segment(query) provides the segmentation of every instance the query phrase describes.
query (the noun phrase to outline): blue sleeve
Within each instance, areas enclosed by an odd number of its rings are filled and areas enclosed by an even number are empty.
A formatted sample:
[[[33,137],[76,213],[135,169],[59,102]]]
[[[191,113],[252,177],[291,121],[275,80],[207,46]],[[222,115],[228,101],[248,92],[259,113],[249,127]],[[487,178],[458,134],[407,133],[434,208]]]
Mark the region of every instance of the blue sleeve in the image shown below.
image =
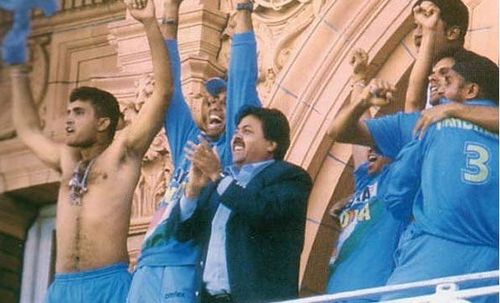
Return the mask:
[[[421,113],[413,113],[409,114],[401,113],[390,115],[379,118],[367,120],[365,123],[375,143],[376,148],[379,153],[391,159],[395,159],[399,152],[403,147],[405,145],[413,139],[413,129],[420,114]]]
[[[179,166],[181,162],[183,154],[183,149],[187,141],[191,139],[195,139],[199,132],[199,130],[192,116],[190,109],[185,101],[182,90],[180,72],[181,65],[177,42],[176,40],[166,40],[165,43],[170,57],[174,87],[172,99],[164,119],[164,125],[170,149],[171,156],[175,169]]]
[[[422,163],[424,153],[422,140],[416,139],[405,145],[395,160],[390,166],[388,174],[384,181],[384,192],[383,196],[386,203],[387,207],[395,218],[406,218],[410,217],[414,200],[420,188]]]
[[[261,101],[259,100],[256,88],[258,71],[257,64],[257,60],[256,41],[254,32],[250,31],[233,35],[232,39],[230,60],[228,72],[227,103],[226,101],[226,142],[230,142],[235,130],[235,119],[237,114],[241,107],[246,105],[255,106],[262,106]],[[230,155],[230,144],[227,144],[228,151]]]

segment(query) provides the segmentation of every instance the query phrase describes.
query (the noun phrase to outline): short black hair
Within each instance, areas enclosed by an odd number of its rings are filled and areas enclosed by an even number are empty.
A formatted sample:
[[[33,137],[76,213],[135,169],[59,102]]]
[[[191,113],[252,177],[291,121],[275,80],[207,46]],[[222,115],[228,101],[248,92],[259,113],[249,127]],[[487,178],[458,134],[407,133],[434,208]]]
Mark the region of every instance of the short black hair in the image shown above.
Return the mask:
[[[464,49],[456,53],[453,57],[455,62],[452,69],[462,76],[467,83],[475,83],[480,86],[479,98],[490,100],[498,104],[499,100],[499,70],[498,65],[488,58]]]
[[[112,138],[116,130],[119,119],[121,115],[118,102],[116,98],[112,94],[108,92],[94,87],[83,86],[74,89],[70,95],[70,103],[79,100],[85,102],[90,102],[94,109],[98,117],[106,117],[110,118],[110,125],[108,129],[108,135]]]
[[[441,11],[440,15],[446,26],[446,29],[456,26],[461,29],[460,38],[463,44],[468,28],[469,24],[469,12],[467,6],[460,0],[418,0],[414,6],[420,5],[422,2],[427,1],[434,3]]]
[[[289,123],[285,115],[277,109],[264,108],[253,106],[246,106],[240,110],[236,117],[236,126],[240,123],[243,118],[250,115],[255,117],[261,121],[263,132],[265,139],[275,142],[278,145],[273,154],[273,158],[277,160],[283,160],[290,145],[290,128]]]

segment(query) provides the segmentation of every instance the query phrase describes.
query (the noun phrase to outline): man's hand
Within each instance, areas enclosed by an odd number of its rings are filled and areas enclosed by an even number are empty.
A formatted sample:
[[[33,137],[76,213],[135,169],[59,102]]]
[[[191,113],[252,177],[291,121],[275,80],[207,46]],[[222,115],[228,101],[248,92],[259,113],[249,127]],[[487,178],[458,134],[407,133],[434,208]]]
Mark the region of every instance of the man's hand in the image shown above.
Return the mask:
[[[194,198],[198,196],[202,189],[209,183],[210,179],[204,175],[202,171],[197,167],[195,165],[191,165],[191,167],[189,173],[188,183],[186,184],[185,193],[186,197],[190,198]]]
[[[193,166],[195,166],[202,171],[204,175],[214,182],[218,180],[220,176],[221,168],[220,160],[218,156],[214,150],[210,147],[207,141],[200,136],[199,139],[200,143],[197,145],[192,142],[188,142],[188,147],[185,148],[186,155],[189,160],[191,160]]]
[[[156,22],[155,17],[155,11],[154,0],[125,0],[125,3],[132,17],[138,21],[142,23],[153,20]]]
[[[363,80],[365,80],[368,69],[368,55],[366,51],[363,49],[359,48],[355,50],[354,49],[350,62],[353,68],[352,81],[355,82]]]
[[[365,102],[371,106],[385,106],[389,104],[392,100],[394,92],[396,91],[395,86],[384,80],[380,79],[372,79],[369,84],[369,85],[365,87],[358,98],[358,102]]]
[[[444,25],[442,20],[441,20],[439,7],[433,3],[429,1],[424,1],[422,4],[415,6],[413,10],[414,18],[416,23],[422,26],[422,31],[436,31],[440,25]]]
[[[413,132],[414,136],[418,135],[419,139],[422,139],[428,127],[433,124],[444,119],[451,117],[450,112],[455,108],[463,105],[456,103],[447,103],[449,104],[438,105],[428,109],[422,111],[420,117],[417,122],[414,128]]]

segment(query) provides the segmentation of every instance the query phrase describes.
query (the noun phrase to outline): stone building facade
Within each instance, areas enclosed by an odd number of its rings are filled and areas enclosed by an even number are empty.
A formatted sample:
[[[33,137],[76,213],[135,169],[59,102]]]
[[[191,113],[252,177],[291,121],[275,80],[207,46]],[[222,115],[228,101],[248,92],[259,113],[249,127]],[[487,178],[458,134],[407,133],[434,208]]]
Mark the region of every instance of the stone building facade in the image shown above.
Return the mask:
[[[309,205],[306,238],[301,267],[301,289],[304,296],[323,292],[326,276],[326,267],[337,231],[327,212],[331,205],[352,191],[351,145],[333,144],[325,135],[326,127],[348,99],[350,70],[349,56],[354,47],[362,47],[369,52],[373,76],[383,77],[397,84],[399,101],[385,111],[390,112],[401,108],[409,72],[415,53],[410,34],[413,27],[411,8],[414,1],[408,0],[255,0],[254,26],[258,42],[259,78],[258,92],[266,106],[278,108],[286,114],[292,126],[292,144],[286,159],[302,166],[311,174],[315,182]],[[71,90],[77,86],[88,85],[107,89],[118,97],[126,121],[133,120],[142,105],[150,97],[152,84],[150,73],[152,69],[145,38],[141,26],[127,15],[123,4],[116,0],[60,0],[60,11],[50,19],[35,13],[33,17],[33,29],[29,40],[32,87],[46,134],[57,140],[61,139],[67,99]],[[39,302],[53,274],[55,204],[58,184],[58,174],[46,167],[29,152],[15,135],[11,119],[10,81],[7,70],[0,66],[0,226],[0,302]],[[184,0],[180,9],[179,42],[182,64],[183,91],[195,112],[199,107],[199,94],[204,79],[225,74],[229,53],[229,38],[232,33],[231,11],[235,8],[231,0]],[[143,161],[142,175],[135,193],[129,235],[129,250],[133,264],[138,253],[141,240],[171,172],[169,154],[164,136],[160,132]],[[470,28],[465,46],[498,62],[498,0],[464,0],[470,10]],[[10,15],[0,11],[0,39],[10,25]],[[161,13],[161,0],[155,0]]]

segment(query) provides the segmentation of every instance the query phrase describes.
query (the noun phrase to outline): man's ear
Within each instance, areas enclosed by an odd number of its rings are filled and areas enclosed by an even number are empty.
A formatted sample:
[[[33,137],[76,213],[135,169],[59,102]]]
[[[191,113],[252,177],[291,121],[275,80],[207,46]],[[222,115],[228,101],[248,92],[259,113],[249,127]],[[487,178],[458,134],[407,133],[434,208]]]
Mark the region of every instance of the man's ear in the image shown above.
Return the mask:
[[[267,149],[267,150],[270,154],[274,154],[274,151],[277,149],[278,145],[275,141],[268,141],[269,143]]]
[[[109,117],[100,117],[98,121],[98,128],[97,128],[99,132],[102,132],[107,130],[110,125],[111,121]]]
[[[458,26],[452,26],[446,30],[446,36],[448,40],[453,41],[459,40],[462,34],[462,29]]]
[[[480,93],[480,86],[476,83],[470,82],[472,83],[467,83],[465,89],[465,96],[467,100],[472,99],[478,98]]]

